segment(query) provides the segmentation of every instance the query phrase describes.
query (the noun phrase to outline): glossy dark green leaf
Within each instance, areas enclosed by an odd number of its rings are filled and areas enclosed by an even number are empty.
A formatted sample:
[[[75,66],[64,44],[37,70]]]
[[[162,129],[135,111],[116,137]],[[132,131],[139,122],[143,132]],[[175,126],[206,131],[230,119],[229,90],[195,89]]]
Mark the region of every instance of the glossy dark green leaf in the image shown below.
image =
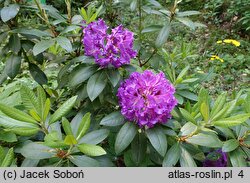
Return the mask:
[[[31,159],[45,159],[50,158],[55,155],[55,150],[42,144],[32,142],[25,145],[21,148],[20,153],[25,157]]]
[[[96,72],[96,68],[92,66],[84,66],[82,65],[78,67],[72,71],[70,76],[69,83],[71,87],[73,87],[79,84],[84,82],[85,81],[90,77]]]
[[[21,44],[20,39],[18,35],[19,34],[12,34],[10,37],[9,42],[9,46],[12,51],[17,54],[20,50],[21,48]]]
[[[90,99],[92,101],[98,97],[105,87],[107,82],[107,80],[105,72],[100,71],[102,72],[98,72],[89,78],[87,85],[87,92]]]
[[[121,76],[120,75],[119,70],[115,69],[109,69],[107,75],[108,73],[108,78],[111,83],[113,86],[114,87],[117,85],[120,80]]]
[[[180,158],[181,153],[181,149],[179,143],[175,143],[167,152],[164,158],[162,165],[164,167],[171,167],[175,166],[178,161]]]
[[[120,112],[121,111],[115,111],[117,112],[112,112],[112,113],[106,116],[101,120],[100,125],[109,126],[118,126],[123,124],[124,122],[124,118]]]
[[[96,145],[97,144],[101,143],[109,134],[109,130],[105,129],[102,129],[98,130],[92,131],[84,135],[78,142],[79,144],[83,143]]]
[[[84,155],[80,156],[76,156],[77,155],[73,156],[69,156],[71,157],[69,158],[72,163],[79,167],[97,167],[99,166],[99,162],[98,161],[94,159]]]
[[[11,79],[15,78],[15,77],[18,73],[20,69],[21,65],[21,58],[20,56],[12,55],[7,59],[5,68],[5,72]]]
[[[181,151],[180,162],[181,167],[197,167],[197,166],[193,158],[190,154],[185,148],[181,147]]]
[[[131,157],[133,161],[136,165],[137,166],[139,166],[145,158],[146,157],[147,143],[147,139],[145,135],[141,133],[137,134],[131,144],[131,156],[133,157]]]
[[[130,122],[126,122],[122,127],[118,133],[116,138],[115,145],[115,151],[117,155],[127,148],[134,138],[136,134],[137,130],[137,129],[134,123]]]
[[[47,84],[48,80],[46,75],[45,74],[37,65],[30,63],[29,64],[29,70],[31,75],[35,81],[41,85],[46,84]]]
[[[147,137],[152,145],[159,154],[163,157],[165,156],[167,149],[167,140],[166,135],[165,135],[163,130],[161,130],[163,129],[159,127],[156,127],[146,130],[146,133]]]

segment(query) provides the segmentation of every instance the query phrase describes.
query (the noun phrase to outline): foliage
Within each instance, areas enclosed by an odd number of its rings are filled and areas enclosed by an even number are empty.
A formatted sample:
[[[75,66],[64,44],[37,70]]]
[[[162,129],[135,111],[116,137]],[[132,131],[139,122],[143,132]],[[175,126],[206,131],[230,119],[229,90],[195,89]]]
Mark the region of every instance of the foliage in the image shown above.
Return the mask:
[[[81,167],[108,166],[146,167],[151,166],[180,166],[184,167],[203,166],[205,161],[209,160],[214,152],[226,153],[226,166],[249,166],[250,146],[250,94],[247,76],[249,72],[248,64],[249,58],[249,45],[246,39],[222,33],[217,30],[211,33],[209,22],[213,16],[219,18],[212,22],[218,24],[222,23],[219,13],[223,13],[225,1],[191,2],[199,8],[205,6],[210,13],[194,10],[188,5],[190,1],[163,1],[149,0],[111,1],[107,0],[86,2],[84,4],[78,1],[48,1],[44,4],[37,0],[29,1],[18,1],[0,0],[0,72],[0,166],[77,166]],[[130,121],[125,116],[124,110],[132,111],[129,105],[123,110],[117,92],[128,78],[150,69],[152,74],[160,73],[172,84],[174,95],[178,103],[171,112],[171,119],[165,120],[162,116],[153,119],[164,119],[156,122],[152,126],[138,125],[135,119]],[[122,52],[127,45],[136,50],[137,56],[127,57],[126,63],[115,67],[111,65],[99,65],[93,55],[86,53],[87,44],[83,40],[85,35],[83,29],[101,19],[114,31],[121,24],[135,35],[123,44],[111,42],[116,38],[116,32],[108,43],[113,43],[112,48],[108,47],[106,40],[102,42],[115,58],[126,52]],[[136,109],[135,113],[145,110],[145,106],[151,108],[147,103],[153,101],[159,105],[155,106],[153,115],[160,115],[162,98],[157,98],[165,88],[150,98],[155,86],[148,85],[147,79],[137,83],[140,87],[134,87],[133,83],[126,88],[126,92],[135,92],[134,103],[140,100],[145,102],[140,109]],[[248,28],[248,12],[243,11],[238,14],[229,8],[229,19],[237,16],[237,26],[233,32],[240,31],[241,36]],[[238,2],[233,1],[226,7],[241,6]],[[123,32],[118,37],[124,41]],[[104,60],[107,54],[99,54]],[[240,82],[242,77],[247,82]],[[107,37],[112,34],[104,32]],[[237,39],[238,43],[229,39]]]

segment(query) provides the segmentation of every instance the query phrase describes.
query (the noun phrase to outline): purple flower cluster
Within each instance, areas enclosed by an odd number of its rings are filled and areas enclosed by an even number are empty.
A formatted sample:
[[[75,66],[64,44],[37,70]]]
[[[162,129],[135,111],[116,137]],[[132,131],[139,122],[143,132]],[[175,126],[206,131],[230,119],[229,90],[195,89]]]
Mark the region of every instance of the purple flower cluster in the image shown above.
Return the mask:
[[[176,98],[174,97],[175,89],[171,83],[167,80],[162,72],[158,74],[154,74],[152,71],[147,70],[142,73],[135,72],[131,74],[129,78],[124,81],[119,88],[117,94],[121,108],[121,112],[127,119],[131,121],[135,121],[140,127],[146,126],[150,128],[159,123],[166,123],[171,116],[171,112],[177,104]]]
[[[227,167],[227,156],[225,152],[221,152],[223,151],[220,149],[218,149],[218,150],[210,152],[206,157],[205,161],[203,163],[203,167]]]
[[[99,19],[98,21],[90,23],[87,27],[83,29],[84,37],[82,41],[84,45],[85,49],[85,54],[88,56],[92,56],[95,58],[95,62],[102,67],[106,67],[111,64],[116,68],[120,67],[125,64],[130,64],[130,59],[136,56],[137,52],[133,50],[133,33],[126,29],[121,25],[111,30],[111,34],[107,34],[108,27],[102,19]]]

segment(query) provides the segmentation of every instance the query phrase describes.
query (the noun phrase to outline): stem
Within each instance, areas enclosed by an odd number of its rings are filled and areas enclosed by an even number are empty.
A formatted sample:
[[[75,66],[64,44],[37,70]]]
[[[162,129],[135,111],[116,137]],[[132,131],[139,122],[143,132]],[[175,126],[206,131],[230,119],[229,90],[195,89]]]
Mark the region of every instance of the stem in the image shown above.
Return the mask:
[[[153,56],[157,53],[157,49],[154,49],[154,50],[150,56],[145,62],[140,64],[140,68],[141,67],[148,63]]]
[[[71,18],[72,20],[71,13],[71,0],[65,0],[65,1],[67,8],[68,22],[70,25],[71,23]]]
[[[40,13],[41,17],[39,16],[47,25],[50,29],[52,32],[55,38],[57,35],[58,35],[56,31],[55,32],[55,28],[54,26],[50,24],[48,17],[45,10],[41,7],[40,3],[36,0],[34,0],[36,5],[37,6]]]

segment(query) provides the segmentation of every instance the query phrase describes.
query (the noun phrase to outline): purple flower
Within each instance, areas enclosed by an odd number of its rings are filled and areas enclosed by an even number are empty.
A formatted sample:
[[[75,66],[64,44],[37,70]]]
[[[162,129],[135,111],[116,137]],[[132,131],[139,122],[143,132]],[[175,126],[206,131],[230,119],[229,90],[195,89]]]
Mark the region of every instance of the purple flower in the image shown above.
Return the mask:
[[[131,74],[129,78],[124,81],[119,88],[117,94],[121,108],[121,113],[130,121],[134,121],[141,127],[146,126],[150,128],[159,123],[166,123],[169,118],[171,118],[171,112],[177,104],[176,98],[174,97],[175,89],[171,83],[166,79],[163,72],[156,74],[148,70],[147,70],[142,73],[135,72]]]
[[[206,157],[205,161],[203,163],[203,167],[227,167],[227,156],[225,152],[221,152],[223,151],[220,149],[218,149],[218,150],[210,152]]]
[[[96,22],[91,22],[83,31],[84,35],[83,42],[85,49],[85,54],[88,56],[92,56],[95,58],[95,62],[102,67],[107,67],[108,65],[112,65],[117,68],[125,64],[130,64],[130,59],[136,56],[137,52],[133,50],[133,33],[122,27],[124,26],[121,25],[111,30],[111,34],[107,34],[108,27],[102,19],[100,19]]]

